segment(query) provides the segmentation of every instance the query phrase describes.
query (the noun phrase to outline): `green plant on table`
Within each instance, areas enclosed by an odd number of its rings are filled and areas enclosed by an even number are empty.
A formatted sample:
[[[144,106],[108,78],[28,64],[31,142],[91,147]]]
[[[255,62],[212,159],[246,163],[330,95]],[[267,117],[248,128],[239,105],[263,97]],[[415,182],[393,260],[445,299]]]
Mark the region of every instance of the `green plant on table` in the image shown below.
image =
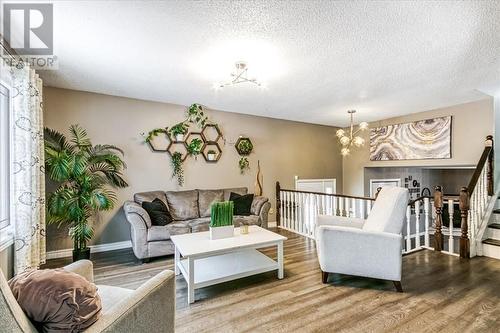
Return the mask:
[[[211,208],[211,218],[210,227],[217,227],[228,226],[233,225],[233,217],[234,203],[231,201],[226,201],[222,202],[216,202],[212,203]]]
[[[239,162],[240,173],[242,174],[246,171],[244,170],[249,170],[250,168],[249,162],[248,158],[244,157],[241,157],[239,161]]]
[[[181,153],[179,152],[174,152],[171,157],[171,164],[172,162],[173,172],[172,177],[177,177],[178,184],[179,186],[183,186],[184,182],[184,171],[182,166],[183,162],[183,157]]]
[[[56,190],[48,194],[47,205],[47,224],[68,225],[75,251],[83,251],[87,249],[87,242],[94,236],[94,231],[89,220],[99,212],[113,209],[116,199],[116,193],[109,187],[124,188],[128,186],[127,182],[122,178],[122,172],[126,165],[122,159],[123,151],[116,146],[104,144],[93,145],[85,130],[78,125],[71,125],[69,129],[70,133],[69,139],[59,132],[48,128],[44,128],[45,158],[46,173],[58,186]]]
[[[200,154],[203,147],[203,142],[202,140],[198,138],[195,138],[191,140],[191,141],[187,146],[187,150],[189,154],[195,156],[195,157]]]

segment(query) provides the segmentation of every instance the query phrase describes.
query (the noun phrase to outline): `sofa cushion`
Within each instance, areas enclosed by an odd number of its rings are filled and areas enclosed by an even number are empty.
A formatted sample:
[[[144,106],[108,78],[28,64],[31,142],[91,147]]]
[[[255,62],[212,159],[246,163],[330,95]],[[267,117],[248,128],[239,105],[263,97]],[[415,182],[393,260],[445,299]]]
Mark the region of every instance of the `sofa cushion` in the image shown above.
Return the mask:
[[[102,311],[104,315],[115,305],[133,293],[133,290],[114,286],[101,285],[97,285],[98,293],[101,299],[102,305]]]
[[[164,226],[153,226],[148,229],[147,238],[147,242],[167,240],[170,239],[170,236],[173,235],[185,234],[190,232],[190,229],[186,221],[179,221],[168,224]]]
[[[101,314],[102,304],[96,286],[78,274],[61,269],[49,269],[39,270],[31,269],[17,275],[9,281],[9,286],[18,303],[25,313],[37,326],[41,326],[43,332],[75,332],[83,331],[97,321]]]
[[[144,208],[150,217],[152,226],[164,226],[172,222],[172,217],[166,205],[163,201],[157,198],[152,201],[153,202],[145,201],[142,202],[142,208]]]
[[[230,197],[231,192],[236,193],[242,195],[244,195],[248,193],[248,188],[244,187],[241,187],[237,188],[229,188],[223,189],[224,195],[224,201],[228,201]]]
[[[224,197],[224,190],[198,190],[198,194],[199,216],[202,217],[209,217],[211,212],[210,209],[212,202],[219,202],[223,201]]]
[[[138,203],[130,201],[126,201],[123,207],[126,214],[134,214],[139,216],[143,221],[146,225],[147,228],[150,228],[152,225],[152,223],[149,215]]]
[[[251,208],[253,200],[254,195],[252,194],[240,195],[236,193],[232,192],[230,195],[230,199],[228,199],[234,203],[234,215],[242,215],[247,216],[251,214]]]
[[[270,200],[266,197],[260,196],[254,196],[253,201],[251,207],[251,214],[255,215],[259,215],[262,207],[265,203],[269,201]]]
[[[168,204],[169,210],[174,220],[185,220],[194,219],[199,217],[198,204],[198,190],[189,190],[187,191],[170,191],[166,192],[166,196]]]
[[[259,216],[254,215],[244,216],[235,215],[233,218],[233,223],[235,227],[239,227],[243,224],[250,225],[256,225],[260,226],[261,224],[261,222]]]
[[[160,199],[161,200],[166,204],[167,204],[167,200],[164,191],[149,191],[147,192],[143,192],[135,193],[134,196],[134,201],[140,205],[142,205],[142,201],[147,201],[151,202],[156,198]]]
[[[203,217],[198,219],[190,220],[188,223],[191,229],[191,232],[198,232],[207,231],[209,230],[210,218],[211,217]]]

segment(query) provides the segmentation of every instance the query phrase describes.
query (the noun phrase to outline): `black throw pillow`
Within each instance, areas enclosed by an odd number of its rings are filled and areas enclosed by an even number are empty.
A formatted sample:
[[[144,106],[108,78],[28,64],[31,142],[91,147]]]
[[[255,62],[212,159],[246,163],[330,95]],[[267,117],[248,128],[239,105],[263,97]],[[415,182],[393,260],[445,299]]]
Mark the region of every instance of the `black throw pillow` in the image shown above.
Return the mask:
[[[142,203],[142,208],[146,210],[146,211],[150,217],[152,225],[155,226],[164,226],[170,223],[173,219],[165,203],[161,199],[156,198],[152,202],[144,201]]]
[[[239,215],[246,216],[250,215],[252,202],[253,202],[254,194],[250,194],[242,195],[232,192],[231,191],[229,201],[233,201],[234,205],[233,215]]]

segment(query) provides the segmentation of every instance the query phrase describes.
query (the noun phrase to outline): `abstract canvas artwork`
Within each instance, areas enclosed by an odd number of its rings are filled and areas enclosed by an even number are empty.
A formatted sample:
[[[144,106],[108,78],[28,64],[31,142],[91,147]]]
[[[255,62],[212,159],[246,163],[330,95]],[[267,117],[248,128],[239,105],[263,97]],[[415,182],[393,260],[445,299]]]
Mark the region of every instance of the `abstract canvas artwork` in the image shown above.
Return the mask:
[[[370,129],[370,161],[396,160],[442,159],[451,158],[451,130],[452,116],[446,116],[437,118],[429,119],[408,123],[392,125]]]

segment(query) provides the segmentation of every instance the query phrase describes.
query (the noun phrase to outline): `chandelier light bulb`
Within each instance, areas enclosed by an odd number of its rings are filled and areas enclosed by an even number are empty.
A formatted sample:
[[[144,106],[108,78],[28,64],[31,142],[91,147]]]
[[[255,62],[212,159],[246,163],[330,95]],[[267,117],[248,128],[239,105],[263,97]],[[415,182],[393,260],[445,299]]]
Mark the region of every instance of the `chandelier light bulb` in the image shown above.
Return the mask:
[[[339,138],[343,137],[345,133],[343,129],[340,129],[336,131],[336,136]]]
[[[356,147],[360,147],[364,145],[364,139],[358,136],[357,136],[353,139],[353,143]]]
[[[362,122],[359,124],[359,128],[362,130],[364,130],[368,129],[369,125],[367,122]]]
[[[350,152],[349,148],[342,148],[341,151],[341,155],[343,156],[347,156]]]
[[[346,136],[342,136],[340,139],[340,141],[341,145],[345,146],[349,145],[350,141],[349,137]]]

